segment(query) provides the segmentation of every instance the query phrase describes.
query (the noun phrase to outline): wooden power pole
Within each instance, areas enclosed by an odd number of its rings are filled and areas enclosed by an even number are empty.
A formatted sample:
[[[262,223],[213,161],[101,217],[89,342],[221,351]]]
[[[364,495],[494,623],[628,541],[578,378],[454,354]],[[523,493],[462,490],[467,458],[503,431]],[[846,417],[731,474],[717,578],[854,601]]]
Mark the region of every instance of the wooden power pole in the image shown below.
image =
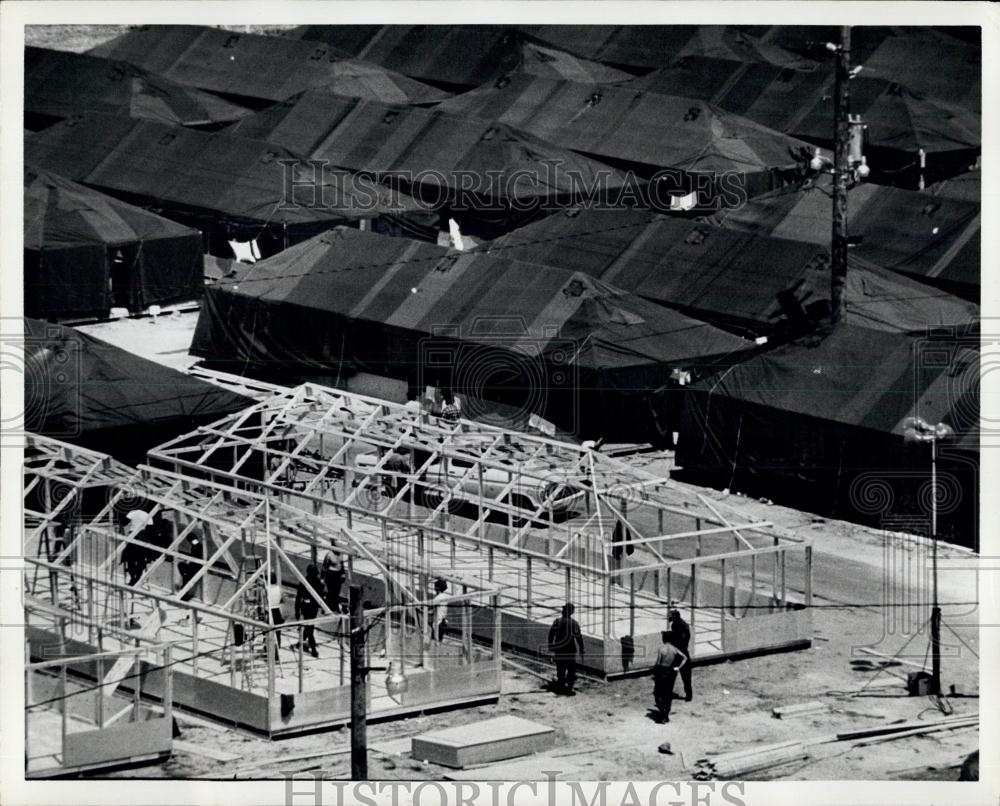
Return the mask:
[[[841,319],[843,314],[847,267],[848,234],[847,227],[847,195],[848,175],[850,170],[849,159],[850,128],[849,111],[850,47],[851,26],[841,26],[840,31],[840,42],[836,48],[835,91],[835,137],[832,238],[831,249],[831,324],[836,325]]]
[[[349,589],[350,670],[351,680],[351,764],[352,780],[359,781],[368,779],[367,760],[367,699],[366,680],[367,670],[364,651],[365,637],[364,613],[361,586],[351,585]]]

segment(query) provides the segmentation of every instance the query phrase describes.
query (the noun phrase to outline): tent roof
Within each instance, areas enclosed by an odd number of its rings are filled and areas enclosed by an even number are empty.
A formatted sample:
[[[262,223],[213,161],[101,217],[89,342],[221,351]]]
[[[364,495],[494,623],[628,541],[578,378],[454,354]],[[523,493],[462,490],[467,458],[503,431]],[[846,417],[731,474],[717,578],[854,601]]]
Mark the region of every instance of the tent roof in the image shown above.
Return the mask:
[[[739,325],[758,333],[767,333],[784,315],[776,295],[787,289],[804,305],[829,297],[829,246],[722,229],[704,223],[628,210],[575,210],[553,215],[494,240],[488,247],[492,255],[577,270],[623,289],[711,321]],[[849,272],[846,296],[848,322],[877,329],[914,330],[929,326],[966,323],[979,318],[978,306],[876,266],[856,267]]]
[[[514,26],[496,25],[306,25],[289,32],[306,40],[325,42],[337,50],[357,56],[420,80],[470,87],[476,86],[509,72],[523,71],[531,74],[603,83],[626,80],[630,75],[603,64],[576,56],[531,40]]]
[[[49,250],[71,248],[84,244],[114,244],[198,235],[197,231],[118,200],[46,171],[26,166],[24,170],[24,249]]]
[[[74,329],[25,318],[25,361],[33,370],[25,374],[25,398],[33,404],[26,407],[26,427],[32,431],[72,441],[99,442],[101,432],[130,426],[158,428],[177,420],[179,433],[192,428],[191,420],[219,417],[251,405],[252,400],[135,355]]]
[[[748,63],[707,57],[691,56],[622,85],[626,88],[697,98],[788,134],[820,142],[833,141],[834,72],[826,68],[803,73],[764,63]],[[920,95],[904,86],[907,76],[902,72],[894,80],[870,76],[864,71],[850,82],[851,113],[860,115],[868,127],[868,138],[872,145],[909,151],[945,151],[974,148],[981,144],[980,115],[948,100]]]
[[[502,343],[516,349],[564,350],[567,338],[579,345],[576,364],[586,367],[617,368],[720,357],[745,349],[753,344],[711,326],[649,302],[581,273],[497,258],[481,252],[457,252],[425,243],[338,227],[247,268],[237,279],[212,288],[214,294],[222,291],[252,297],[272,303],[317,309],[341,316],[378,323],[388,329],[430,333],[443,324],[456,329],[463,340],[491,344]]]
[[[230,130],[236,134],[279,143],[307,157],[351,170],[379,173],[397,172],[407,177],[424,176],[424,181],[466,188],[470,176],[483,182],[477,189],[493,191],[484,196],[543,197],[570,191],[571,178],[588,189],[599,181],[606,189],[621,187],[626,179],[618,171],[516,130],[508,126],[441,111],[348,98],[321,91],[308,91],[242,121]]]
[[[606,86],[515,74],[442,103],[439,108],[449,112],[495,120],[580,152],[608,158],[691,171],[717,172],[738,171],[753,173],[773,167],[791,165],[796,161],[793,151],[809,148],[805,143],[706,103],[679,97]]]
[[[703,55],[749,62],[760,62],[807,70],[815,67],[815,62],[731,26],[709,25],[700,26],[688,25],[533,25],[520,27],[538,39],[583,57],[608,63],[639,68],[654,68],[666,66],[678,58],[689,55]]]
[[[103,190],[153,201],[212,211],[240,220],[294,223],[351,219],[418,209],[415,200],[345,172],[321,174],[294,153],[274,144],[245,138],[224,132],[206,133],[149,121],[93,113],[64,121],[25,139],[25,161]],[[297,179],[292,200],[288,198],[289,178]],[[287,177],[287,170],[294,170],[294,177]]]
[[[950,357],[942,362],[940,349],[931,339],[842,325],[825,337],[810,336],[756,356],[717,375],[697,382],[694,388],[710,394],[752,403],[774,410],[792,412],[843,424],[902,435],[905,419],[916,415],[931,423],[945,421],[959,433],[978,427],[978,390],[956,386],[979,361],[978,338],[968,338],[968,345],[956,347],[954,334],[943,338]]]
[[[980,286],[980,245],[981,211],[978,203],[935,196],[930,193],[860,183],[848,192],[848,225],[852,235],[861,236],[862,242],[850,249],[850,259],[856,264],[874,264],[927,279],[938,278],[970,286]],[[768,234],[773,236],[819,244],[828,243],[831,211],[828,181],[807,190],[752,199],[741,208],[719,212],[712,217],[724,227]]]
[[[61,117],[84,111],[103,111],[183,125],[195,125],[234,121],[249,111],[206,92],[184,86],[123,61],[109,60],[82,54],[31,47],[25,47],[25,111]]]
[[[326,87],[342,94],[394,102],[429,102],[445,97],[446,93],[370,62],[354,59],[324,44],[290,38],[241,33],[208,27],[184,25],[141,26],[90,51],[94,55],[125,60],[183,84],[221,93],[279,101],[311,87]]]
[[[981,30],[976,26],[869,26],[851,27],[851,64],[865,66],[862,75],[903,82],[914,92],[960,104],[965,110],[981,111],[981,77],[982,61]],[[774,26],[739,26],[764,41],[804,55],[815,56],[823,62],[824,43],[838,41],[839,35],[837,26],[821,25],[778,25]]]

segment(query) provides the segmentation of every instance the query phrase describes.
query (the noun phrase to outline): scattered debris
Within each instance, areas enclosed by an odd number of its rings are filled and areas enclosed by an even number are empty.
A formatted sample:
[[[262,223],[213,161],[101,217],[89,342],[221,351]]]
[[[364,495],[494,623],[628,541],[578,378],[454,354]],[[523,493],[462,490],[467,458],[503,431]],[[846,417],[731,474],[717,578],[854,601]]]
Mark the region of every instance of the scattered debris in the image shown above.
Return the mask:
[[[221,762],[235,761],[243,757],[240,755],[206,747],[181,740],[174,740],[173,745],[174,750],[193,755],[198,755]]]
[[[825,703],[818,701],[812,701],[794,705],[777,707],[772,710],[772,716],[777,719],[785,719],[829,710],[829,706]]]
[[[695,761],[691,776],[697,780],[739,778],[745,775],[811,757],[809,747],[821,744],[837,742],[848,742],[855,748],[907,737],[943,731],[979,727],[979,715],[966,715],[931,721],[899,722],[851,731],[841,732],[831,736],[773,744],[729,753],[703,757]]]

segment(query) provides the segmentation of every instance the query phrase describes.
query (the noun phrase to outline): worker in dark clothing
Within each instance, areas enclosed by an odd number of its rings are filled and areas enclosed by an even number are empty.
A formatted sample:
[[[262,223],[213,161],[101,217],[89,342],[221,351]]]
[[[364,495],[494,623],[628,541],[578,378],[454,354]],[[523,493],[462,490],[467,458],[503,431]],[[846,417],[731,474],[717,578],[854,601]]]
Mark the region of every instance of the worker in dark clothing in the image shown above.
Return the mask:
[[[653,666],[654,686],[654,701],[661,722],[669,722],[669,716],[673,698],[673,690],[678,670],[687,664],[687,656],[670,643],[671,637],[669,631],[663,631],[661,635],[662,643]]]
[[[670,609],[668,616],[668,627],[671,638],[671,644],[690,659],[690,653],[689,648],[691,633],[689,625],[683,619],[678,609]],[[680,674],[685,694],[685,701],[690,702],[692,698],[691,665],[689,661],[681,667]]]
[[[135,540],[146,541],[145,531],[150,521],[149,514],[141,510],[134,510],[125,515],[128,523],[124,546],[121,555],[120,560],[128,576],[127,582],[128,586],[135,586],[144,573],[150,560],[149,553],[145,547],[134,542]]]
[[[295,619],[307,620],[316,618],[320,607],[318,599],[310,592],[309,586],[319,597],[323,596],[323,585],[316,565],[310,563],[306,570],[306,580],[308,586],[304,583],[300,582],[297,589],[295,603]],[[302,640],[310,653],[314,658],[319,656],[315,639],[315,626],[310,624],[302,628]]]
[[[324,555],[322,562],[323,575],[325,590],[324,594],[326,605],[335,613],[341,612],[340,594],[346,575],[343,558],[336,546],[331,546]]]
[[[553,622],[548,638],[549,649],[553,656],[556,667],[557,677],[555,686],[557,692],[573,696],[576,676],[576,651],[578,646],[581,660],[584,654],[584,645],[579,624],[572,616],[575,607],[570,603],[566,603],[562,609],[562,615]]]

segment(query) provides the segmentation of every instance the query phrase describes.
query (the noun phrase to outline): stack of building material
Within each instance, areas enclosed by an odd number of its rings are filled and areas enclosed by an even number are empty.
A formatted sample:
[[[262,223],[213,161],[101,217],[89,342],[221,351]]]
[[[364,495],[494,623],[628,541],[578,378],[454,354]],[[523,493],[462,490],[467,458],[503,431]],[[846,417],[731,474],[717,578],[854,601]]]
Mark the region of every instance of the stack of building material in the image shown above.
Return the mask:
[[[483,764],[530,754],[554,746],[555,730],[550,727],[514,716],[503,716],[463,726],[433,732],[414,737],[412,741],[412,755],[415,759],[429,761],[449,767],[460,768],[475,764]]]

